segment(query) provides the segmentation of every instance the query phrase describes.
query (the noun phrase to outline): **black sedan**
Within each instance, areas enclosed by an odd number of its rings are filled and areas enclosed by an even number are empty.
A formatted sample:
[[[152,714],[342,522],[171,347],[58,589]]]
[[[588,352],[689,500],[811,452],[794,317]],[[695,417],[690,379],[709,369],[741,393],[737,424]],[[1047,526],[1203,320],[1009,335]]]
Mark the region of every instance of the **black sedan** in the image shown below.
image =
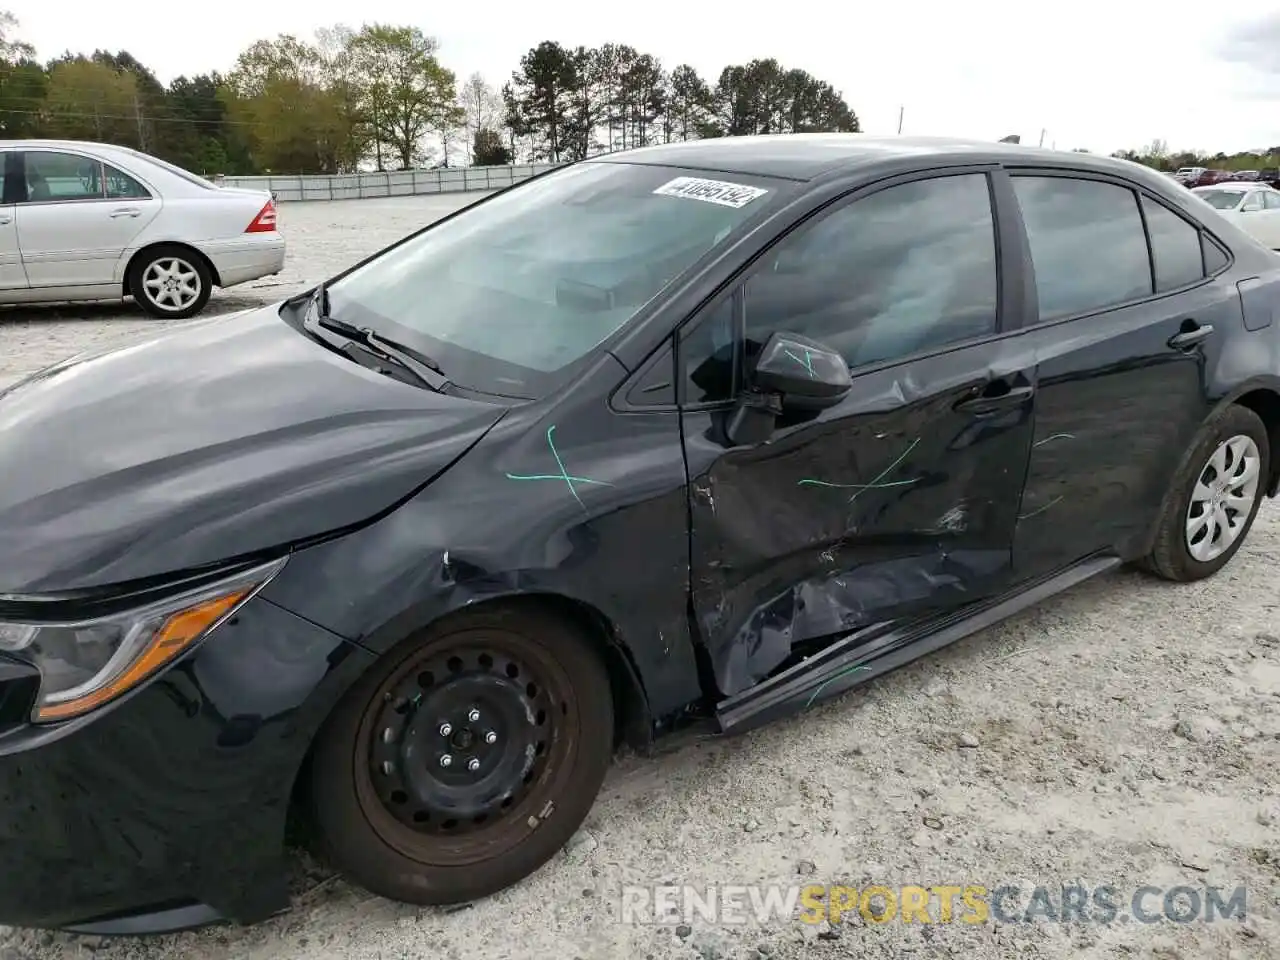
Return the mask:
[[[1280,426],[1280,261],[1166,176],[1123,161],[1007,145],[838,134],[715,140],[642,149],[571,165],[480,201],[284,304],[171,329],[137,346],[54,365],[0,395],[0,922],[101,932],[161,931],[223,919],[252,923],[288,906],[283,843],[290,816],[304,817],[325,855],[351,881],[406,903],[437,904],[479,898],[521,880],[560,850],[588,812],[616,748],[707,725],[729,734],[810,706],[1123,562],[1175,582],[1206,578],[1230,562],[1280,475],[1271,454]]]

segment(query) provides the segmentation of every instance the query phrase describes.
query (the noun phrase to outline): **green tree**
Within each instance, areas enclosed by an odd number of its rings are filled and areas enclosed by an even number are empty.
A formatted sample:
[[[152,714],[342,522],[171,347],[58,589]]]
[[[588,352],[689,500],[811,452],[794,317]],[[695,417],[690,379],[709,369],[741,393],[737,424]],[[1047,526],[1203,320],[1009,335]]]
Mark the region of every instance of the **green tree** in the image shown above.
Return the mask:
[[[110,142],[131,147],[141,147],[137,119],[138,88],[136,75],[83,57],[76,57],[55,62],[50,71],[44,106],[43,134],[49,137]]]
[[[324,63],[318,48],[287,34],[273,40],[258,41],[240,55],[219,96],[225,105],[231,152],[246,150],[256,167],[265,171],[307,173],[337,173],[344,144],[340,110],[332,91],[324,85]]]
[[[374,127],[380,170],[383,160],[380,149],[385,145],[398,160],[401,169],[410,169],[423,155],[422,140],[429,133],[454,129],[460,124],[462,110],[458,107],[455,75],[440,64],[436,57],[437,41],[424,35],[419,28],[372,24],[364,27],[351,41],[352,56],[364,81],[369,114]]]
[[[544,159],[559,163],[566,146],[563,138],[571,124],[570,113],[580,82],[578,66],[572,53],[555,41],[544,41],[521,57],[519,70],[512,74],[512,89],[523,129],[527,130],[532,140],[533,160]]]
[[[669,139],[687,140],[706,135],[708,125],[712,117],[713,95],[708,85],[692,66],[686,64],[675,67],[670,73],[667,118],[670,134]]]
[[[505,165],[512,162],[512,155],[507,146],[503,143],[501,135],[498,131],[490,127],[480,127],[474,134],[471,147],[472,155],[472,163],[477,166]]]

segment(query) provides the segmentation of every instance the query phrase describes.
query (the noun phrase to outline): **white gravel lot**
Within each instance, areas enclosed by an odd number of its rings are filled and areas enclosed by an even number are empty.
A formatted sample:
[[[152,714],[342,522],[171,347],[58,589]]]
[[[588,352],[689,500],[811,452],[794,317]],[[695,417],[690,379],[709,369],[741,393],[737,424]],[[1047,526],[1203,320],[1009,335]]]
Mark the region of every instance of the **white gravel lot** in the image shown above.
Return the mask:
[[[220,928],[147,940],[105,940],[0,928],[0,960],[86,957],[211,960],[364,960],[540,958],[595,960],[868,957],[1065,958],[1069,957],[1274,958],[1280,955],[1280,599],[1274,586],[1280,551],[1280,510],[1267,504],[1243,550],[1217,579],[1175,587],[1129,571],[1105,577],[808,713],[736,740],[709,740],[666,751],[660,758],[620,758],[583,832],[538,875],[490,900],[451,912],[398,906],[327,878],[323,867],[298,857],[293,911],[252,929]],[[704,885],[819,883],[1020,886],[1110,885],[1123,908],[1139,886],[1247,887],[1247,919],[1215,922],[868,924],[857,917],[833,929],[800,924],[656,926],[620,923],[621,886],[668,882]],[[456,206],[457,198],[412,199],[281,205],[290,258],[281,277],[216,294],[211,309],[223,312],[270,301],[301,288]],[[130,304],[0,310],[0,383],[97,344],[123,342],[157,327]]]

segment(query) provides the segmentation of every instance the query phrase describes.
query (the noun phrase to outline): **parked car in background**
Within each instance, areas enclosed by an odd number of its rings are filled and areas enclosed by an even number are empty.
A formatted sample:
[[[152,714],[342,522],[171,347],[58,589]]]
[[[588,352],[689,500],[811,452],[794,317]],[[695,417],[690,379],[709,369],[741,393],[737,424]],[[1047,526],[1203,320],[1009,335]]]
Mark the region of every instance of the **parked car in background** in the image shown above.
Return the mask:
[[[0,395],[0,851],[0,923],[116,934],[266,917],[289,904],[282,849],[291,801],[310,812],[323,852],[342,876],[388,898],[419,904],[466,902],[513,885],[553,858],[587,817],[616,750],[693,726],[733,735],[828,699],[1128,561],[1177,583],[1210,578],[1231,562],[1280,477],[1272,445],[1280,435],[1280,260],[1155,170],[1118,160],[1014,145],[925,138],[803,134],[703,140],[616,153],[568,165],[490,196],[282,302],[43,370]]]
[[[1258,171],[1258,180],[1280,190],[1280,168],[1272,168],[1263,168]]]
[[[1264,184],[1232,181],[1194,188],[1192,192],[1217,210],[1225,218],[1269,248],[1280,250],[1280,191]]]
[[[1206,168],[1190,166],[1192,167],[1183,167],[1177,170],[1174,177],[1185,185],[1191,186],[1196,184],[1203,175],[1207,172]]]
[[[1255,170],[1241,170],[1233,172],[1231,179],[1237,182],[1250,182],[1259,180],[1259,171]]]
[[[3,163],[3,194],[0,198],[0,304],[114,299],[129,296],[154,317],[177,319],[193,316],[205,307],[214,286],[229,287],[281,271],[285,258],[285,241],[277,229],[275,202],[268,192],[223,187],[158,158],[126,147],[78,141],[0,141],[0,159]]]

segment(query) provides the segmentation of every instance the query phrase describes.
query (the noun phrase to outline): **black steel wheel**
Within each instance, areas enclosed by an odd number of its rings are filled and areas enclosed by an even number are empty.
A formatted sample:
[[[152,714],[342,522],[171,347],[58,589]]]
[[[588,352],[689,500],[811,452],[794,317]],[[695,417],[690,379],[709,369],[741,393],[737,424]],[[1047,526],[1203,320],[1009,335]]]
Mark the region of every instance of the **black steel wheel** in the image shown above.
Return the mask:
[[[613,710],[607,673],[588,639],[556,619],[527,607],[474,614],[404,644],[352,689],[327,723],[316,748],[312,791],[316,821],[328,855],[346,876],[372,891],[403,902],[433,904],[467,901],[496,892],[532,873],[563,845],[589,812],[613,752]]]

